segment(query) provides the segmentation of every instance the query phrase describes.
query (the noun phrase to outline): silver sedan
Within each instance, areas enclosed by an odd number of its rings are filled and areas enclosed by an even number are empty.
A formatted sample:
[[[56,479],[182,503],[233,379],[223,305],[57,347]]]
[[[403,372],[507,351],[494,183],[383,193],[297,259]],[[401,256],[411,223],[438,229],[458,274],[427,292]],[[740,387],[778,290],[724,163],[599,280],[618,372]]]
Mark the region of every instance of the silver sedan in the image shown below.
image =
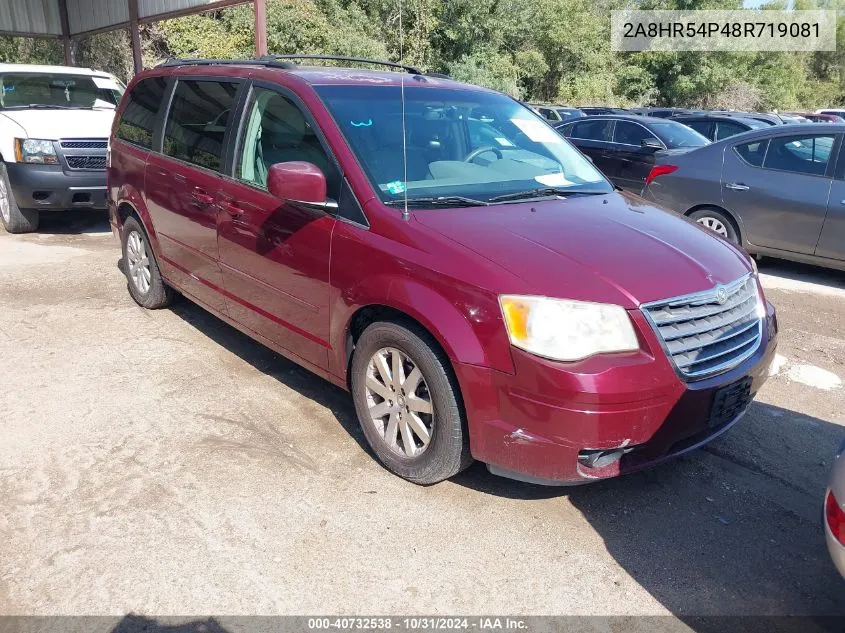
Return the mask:
[[[825,530],[828,547],[831,556],[840,573],[845,577],[845,442],[843,444],[838,455],[835,459],[825,497]]]

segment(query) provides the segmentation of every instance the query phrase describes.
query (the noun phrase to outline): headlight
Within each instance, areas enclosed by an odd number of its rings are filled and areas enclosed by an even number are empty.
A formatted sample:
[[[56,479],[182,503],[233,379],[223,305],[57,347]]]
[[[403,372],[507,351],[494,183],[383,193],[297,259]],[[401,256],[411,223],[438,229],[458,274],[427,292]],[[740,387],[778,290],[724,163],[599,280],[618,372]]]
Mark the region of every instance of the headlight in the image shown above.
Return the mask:
[[[52,140],[30,139],[15,139],[15,140],[15,152],[17,161],[25,163],[46,164],[57,164],[57,157]]]
[[[638,340],[627,312],[620,306],[531,296],[503,295],[499,300],[510,340],[513,345],[538,356],[556,360],[569,361],[579,360],[600,353],[631,351],[639,349]]]

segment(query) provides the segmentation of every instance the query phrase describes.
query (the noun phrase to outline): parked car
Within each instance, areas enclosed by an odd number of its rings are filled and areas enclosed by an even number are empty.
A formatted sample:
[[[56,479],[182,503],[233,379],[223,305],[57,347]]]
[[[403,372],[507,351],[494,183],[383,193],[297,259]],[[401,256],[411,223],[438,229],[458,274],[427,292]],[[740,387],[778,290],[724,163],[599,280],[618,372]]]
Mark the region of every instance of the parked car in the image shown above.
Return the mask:
[[[171,62],[135,76],[121,105],[111,141],[109,176],[110,217],[123,249],[122,265],[132,298],[147,309],[166,307],[177,291],[250,336],[342,388],[349,389],[366,440],[388,470],[417,483],[434,483],[459,472],[475,457],[498,474],[541,483],[584,483],[640,469],[702,445],[737,421],[766,377],[776,346],[776,318],[745,253],[696,225],[616,190],[585,157],[526,108],[501,93],[419,73],[298,67],[285,57],[237,62]]]
[[[814,123],[845,123],[845,119],[841,116],[832,114],[810,113],[795,113]]]
[[[553,125],[554,125],[574,119],[586,116],[580,109],[568,107],[533,104],[530,107]]]
[[[837,109],[821,109],[816,111],[816,114],[820,114],[833,115],[839,116],[845,119],[845,109]]]
[[[697,132],[676,121],[633,115],[607,115],[583,118],[558,127],[561,134],[569,140],[592,160],[595,165],[615,184],[623,189],[637,193],[642,190],[645,180],[655,163],[656,154],[664,150],[685,151],[708,144],[708,140]]]
[[[107,142],[116,106],[125,88],[113,75],[84,68],[10,64],[0,64],[0,215],[4,228],[13,234],[37,230],[40,210],[62,210],[74,208],[106,209],[106,176],[105,169]]]
[[[716,114],[733,117],[756,120],[770,126],[779,125],[783,125],[783,120],[776,114],[752,112],[730,111],[713,111],[712,114]]]
[[[627,109],[619,108],[595,106],[580,106],[577,108],[587,116],[614,114],[632,114]]]
[[[777,114],[781,120],[783,124],[808,124],[813,122],[809,119],[799,114],[782,113]]]
[[[673,116],[671,120],[681,123],[691,128],[711,141],[720,140],[749,130],[770,127],[766,124],[755,119],[721,115],[722,114],[694,114]]]
[[[770,127],[723,140],[685,155],[659,156],[642,194],[647,199],[694,219],[750,252],[836,268],[845,268],[845,156],[840,152],[845,125],[815,124]]]
[[[845,576],[845,455],[845,443],[843,443],[834,462],[825,496],[824,518],[824,530],[829,551],[832,559],[841,575]]]

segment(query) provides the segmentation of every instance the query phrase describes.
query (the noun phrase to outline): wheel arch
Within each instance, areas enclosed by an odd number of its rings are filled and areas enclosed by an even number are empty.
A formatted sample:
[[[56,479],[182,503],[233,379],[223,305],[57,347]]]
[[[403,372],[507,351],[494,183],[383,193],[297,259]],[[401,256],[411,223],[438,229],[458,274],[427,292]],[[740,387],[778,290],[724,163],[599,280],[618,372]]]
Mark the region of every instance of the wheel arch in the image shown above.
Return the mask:
[[[712,209],[724,214],[729,221],[731,221],[736,232],[741,246],[745,246],[745,234],[744,227],[737,216],[719,204],[706,203],[702,204],[698,204],[685,211],[684,216],[689,217],[695,212],[706,209]]]

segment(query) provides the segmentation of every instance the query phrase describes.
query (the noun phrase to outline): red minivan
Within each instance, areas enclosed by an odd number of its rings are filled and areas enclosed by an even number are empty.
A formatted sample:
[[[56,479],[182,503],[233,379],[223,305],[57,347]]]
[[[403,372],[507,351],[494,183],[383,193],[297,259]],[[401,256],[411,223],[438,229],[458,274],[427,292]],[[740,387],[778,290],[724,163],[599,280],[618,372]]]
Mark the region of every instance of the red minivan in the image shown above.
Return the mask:
[[[737,422],[766,378],[776,344],[776,311],[765,299],[752,262],[742,251],[697,225],[616,190],[587,159],[526,106],[502,94],[382,61],[385,70],[300,66],[280,57],[240,61],[173,61],[135,76],[119,108],[112,133],[108,171],[110,218],[123,247],[122,265],[133,300],[149,309],[165,307],[178,292],[265,345],[351,392],[361,427],[375,454],[392,473],[426,485],[453,476],[477,458],[496,474],[548,485],[582,483],[637,470],[702,445]]]

